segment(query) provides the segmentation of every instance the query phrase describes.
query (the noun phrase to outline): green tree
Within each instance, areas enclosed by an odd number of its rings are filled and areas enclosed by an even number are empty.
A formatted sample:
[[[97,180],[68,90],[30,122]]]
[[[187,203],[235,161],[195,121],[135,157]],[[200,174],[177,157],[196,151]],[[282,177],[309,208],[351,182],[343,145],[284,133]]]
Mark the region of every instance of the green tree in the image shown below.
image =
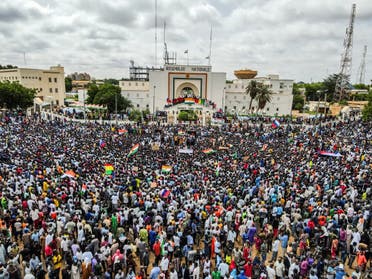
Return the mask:
[[[128,114],[128,118],[131,122],[132,121],[138,122],[142,120],[141,111],[137,110],[131,110]]]
[[[131,103],[128,99],[124,98],[121,94],[121,88],[118,86],[107,83],[104,83],[98,87],[98,90],[94,97],[93,102],[95,104],[103,105],[107,106],[108,111],[111,113],[115,112],[117,108],[118,113],[119,112],[124,111],[129,107],[131,107]],[[88,101],[90,96],[89,94],[89,89],[88,92]]]
[[[119,81],[115,79],[109,78],[111,79],[105,79],[103,80],[105,84],[106,83],[114,85],[119,85]]]
[[[315,83],[313,83],[305,84],[305,90],[306,100],[311,101],[317,101],[319,97],[318,91],[323,89],[323,83],[319,82]]]
[[[298,110],[301,111],[303,109],[304,105],[304,97],[300,94],[295,94],[293,97],[292,109]]]
[[[26,109],[33,105],[33,101],[36,95],[36,91],[32,89],[27,88],[17,83],[4,82],[0,82],[0,107],[11,109]]]
[[[72,78],[70,77],[66,77],[65,80],[65,84],[66,92],[71,92],[72,88]]]
[[[257,112],[263,109],[266,105],[266,104],[271,102],[273,93],[271,92],[273,91],[269,90],[268,86],[265,85],[261,83],[259,83],[258,86],[259,89],[257,95],[256,94],[256,98],[258,105],[256,113]]]
[[[253,100],[255,99],[260,89],[259,87],[259,83],[256,82],[258,81],[252,80],[246,88],[246,89],[245,93],[250,96],[250,101],[248,110],[250,113],[251,109]]]
[[[19,67],[12,65],[0,65],[0,69],[14,69]]]
[[[355,84],[352,86],[356,89],[367,90],[369,90],[369,86],[364,84]]]
[[[95,97],[97,94],[99,90],[98,86],[94,83],[90,83],[88,86],[87,95],[88,95],[87,102],[89,104],[93,104],[94,102]]]
[[[364,108],[362,111],[362,119],[365,121],[372,121],[372,93],[369,93],[367,96],[368,103]]]

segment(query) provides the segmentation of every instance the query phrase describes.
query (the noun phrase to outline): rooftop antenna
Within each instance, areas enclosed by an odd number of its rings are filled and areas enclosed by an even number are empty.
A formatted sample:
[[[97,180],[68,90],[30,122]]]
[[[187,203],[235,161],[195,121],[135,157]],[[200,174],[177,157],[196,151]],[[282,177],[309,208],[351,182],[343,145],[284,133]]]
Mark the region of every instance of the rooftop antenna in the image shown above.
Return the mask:
[[[155,68],[157,65],[157,0],[155,0]]]
[[[362,84],[366,83],[365,82],[365,72],[366,74],[365,62],[367,51],[367,45],[365,45],[360,66],[359,66],[357,74],[357,83]]]
[[[208,60],[208,66],[211,66],[211,62],[212,46],[212,26],[211,24],[210,33],[210,41],[209,50],[209,54],[207,58]]]

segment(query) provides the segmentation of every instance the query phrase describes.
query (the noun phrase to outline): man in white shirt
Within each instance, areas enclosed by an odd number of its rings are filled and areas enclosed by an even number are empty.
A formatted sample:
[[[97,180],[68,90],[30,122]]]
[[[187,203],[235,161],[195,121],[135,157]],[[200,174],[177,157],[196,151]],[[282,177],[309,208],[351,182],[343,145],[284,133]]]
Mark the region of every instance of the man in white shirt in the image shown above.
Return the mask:
[[[284,278],[285,267],[281,257],[275,262],[274,266],[276,275],[276,277],[277,279]]]

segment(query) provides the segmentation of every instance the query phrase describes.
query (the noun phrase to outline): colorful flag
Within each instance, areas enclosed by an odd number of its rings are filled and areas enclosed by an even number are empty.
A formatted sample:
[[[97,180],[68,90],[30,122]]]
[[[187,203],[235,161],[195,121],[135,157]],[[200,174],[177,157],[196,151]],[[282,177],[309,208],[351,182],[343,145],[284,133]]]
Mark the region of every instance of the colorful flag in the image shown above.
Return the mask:
[[[77,175],[73,172],[75,171],[69,170],[67,171],[66,171],[62,177],[63,178],[67,177],[71,178],[75,178],[76,176]]]
[[[280,127],[280,122],[276,119],[275,118],[272,124],[272,128],[276,128]]]
[[[120,135],[124,134],[128,132],[126,129],[119,129],[118,132],[119,136]]]
[[[163,198],[168,198],[168,197],[170,194],[171,193],[170,190],[166,189],[164,189],[163,191],[162,189],[161,196]]]
[[[111,164],[105,164],[104,166],[105,170],[105,174],[107,175],[111,175],[113,173],[114,169],[113,165]]]
[[[161,169],[162,174],[163,173],[167,173],[171,172],[172,168],[171,166],[167,165],[163,165]]]
[[[193,98],[185,98],[184,101],[185,104],[194,104],[195,103],[195,99]]]
[[[220,161],[217,165],[215,174],[217,175],[215,176],[219,176],[219,172],[221,168],[222,163]]]
[[[262,147],[262,151],[265,151],[267,149],[268,145],[269,144],[264,144]]]
[[[343,156],[339,153],[335,153],[323,151],[321,151],[318,153],[322,156],[338,157],[342,157]]]
[[[216,151],[210,148],[207,149],[203,150],[202,152],[206,154],[211,154],[215,152]]]
[[[137,153],[139,148],[139,144],[135,144],[131,149],[129,153],[128,152],[128,157],[129,157]]]
[[[106,142],[102,139],[100,139],[99,144],[100,147],[103,148],[106,146]]]

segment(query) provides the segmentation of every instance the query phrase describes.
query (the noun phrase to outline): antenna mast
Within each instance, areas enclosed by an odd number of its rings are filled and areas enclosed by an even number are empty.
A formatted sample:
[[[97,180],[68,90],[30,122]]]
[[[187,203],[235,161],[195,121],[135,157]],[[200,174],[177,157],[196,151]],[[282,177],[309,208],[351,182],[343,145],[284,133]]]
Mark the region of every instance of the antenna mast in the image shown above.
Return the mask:
[[[211,64],[211,60],[212,48],[212,26],[211,24],[210,35],[210,42],[209,51],[208,62],[208,66],[212,65]]]
[[[365,72],[366,74],[365,62],[367,51],[367,45],[365,45],[360,66],[359,67],[357,74],[357,83],[362,84],[366,83],[365,82]]]
[[[157,67],[157,0],[155,0],[155,67]]]
[[[341,57],[340,69],[338,78],[336,82],[335,92],[334,97],[337,101],[341,101],[343,99],[348,97],[347,93],[352,63],[352,57],[353,35],[354,22],[355,18],[356,4],[353,4],[348,28],[346,29],[346,33],[344,41],[344,51]]]

